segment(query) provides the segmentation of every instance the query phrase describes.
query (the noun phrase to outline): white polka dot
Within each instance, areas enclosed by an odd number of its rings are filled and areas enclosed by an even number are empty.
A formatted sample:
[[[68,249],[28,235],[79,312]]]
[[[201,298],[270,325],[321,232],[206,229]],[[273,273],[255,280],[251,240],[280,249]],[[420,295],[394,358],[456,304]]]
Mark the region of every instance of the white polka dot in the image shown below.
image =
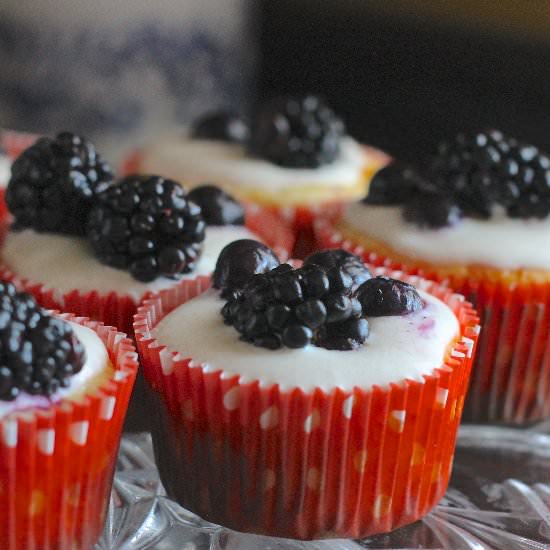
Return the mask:
[[[390,425],[395,431],[402,432],[404,428],[404,425],[406,417],[406,410],[393,410],[390,414]]]
[[[442,408],[444,408],[446,404],[448,398],[449,390],[445,388],[437,388],[436,395],[436,404]]]
[[[466,337],[462,337],[462,342],[466,345],[467,349],[467,357],[471,359],[473,351],[474,344],[474,340],[470,338]]]
[[[264,476],[264,490],[267,491],[271,489],[275,486],[276,480],[276,476],[274,471],[270,469],[266,469]]]
[[[52,455],[54,451],[55,445],[55,430],[51,429],[46,429],[42,430],[39,430],[37,434],[37,444],[39,449],[43,454],[48,455]]]
[[[260,418],[260,425],[262,429],[266,430],[270,429],[274,427],[278,424],[279,416],[279,411],[277,407],[271,406],[263,412]]]
[[[3,427],[2,434],[5,445],[9,448],[14,448],[17,446],[18,434],[18,423],[14,420],[8,420],[3,423]]]
[[[88,421],[73,422],[70,427],[70,437],[73,442],[78,445],[82,446],[86,443],[88,435],[89,425]]]
[[[100,418],[103,420],[111,420],[113,416],[116,403],[116,398],[113,396],[108,396],[103,399],[101,403],[100,410]]]
[[[311,489],[315,490],[319,489],[320,481],[320,474],[318,469],[316,468],[310,468],[307,473],[306,482],[307,486]]]
[[[451,356],[457,358],[465,358],[466,356],[464,353],[454,349],[451,352]]]
[[[353,395],[351,395],[344,401],[343,406],[343,413],[346,418],[350,419],[352,415],[353,411],[353,407],[355,399]]]
[[[170,375],[173,371],[173,355],[166,347],[159,352],[159,357],[162,371],[165,376]]]
[[[388,513],[391,505],[391,501],[390,497],[381,494],[376,498],[375,503],[373,509],[373,514],[376,519],[379,519],[384,516]]]
[[[320,421],[320,414],[318,410],[314,409],[304,422],[304,432],[309,433],[319,425]]]
[[[238,408],[240,403],[240,386],[234,386],[226,392],[223,398],[223,405],[228,411],[232,411]]]

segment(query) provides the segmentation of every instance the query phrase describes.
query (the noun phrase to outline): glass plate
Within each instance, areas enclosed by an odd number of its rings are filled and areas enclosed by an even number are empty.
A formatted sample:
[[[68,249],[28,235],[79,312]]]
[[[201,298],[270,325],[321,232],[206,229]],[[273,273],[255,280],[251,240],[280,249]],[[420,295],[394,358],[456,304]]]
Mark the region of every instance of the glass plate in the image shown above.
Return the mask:
[[[441,503],[425,519],[386,535],[381,535],[360,541],[334,540],[308,542],[277,539],[238,533],[204,521],[166,498],[154,464],[150,438],[147,434],[126,435],[122,442],[105,531],[95,550],[345,550],[375,549],[526,550],[550,550],[550,437],[537,431],[525,431],[509,428],[463,426],[460,431],[450,487]]]

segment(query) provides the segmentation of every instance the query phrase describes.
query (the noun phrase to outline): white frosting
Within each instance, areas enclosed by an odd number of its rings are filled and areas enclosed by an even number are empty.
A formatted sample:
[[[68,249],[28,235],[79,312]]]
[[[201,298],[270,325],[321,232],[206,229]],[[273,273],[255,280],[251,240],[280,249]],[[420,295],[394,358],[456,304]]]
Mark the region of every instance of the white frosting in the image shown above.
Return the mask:
[[[13,401],[0,401],[0,419],[15,411],[27,410],[33,408],[48,408],[51,404],[64,399],[77,399],[89,390],[93,390],[94,383],[98,381],[102,372],[109,366],[109,359],[107,351],[102,341],[94,331],[77,323],[69,322],[76,336],[82,344],[86,352],[86,359],[83,368],[75,375],[71,377],[69,387],[61,388],[50,397],[38,396],[22,393]]]
[[[297,169],[281,167],[267,161],[249,156],[243,146],[219,141],[185,139],[160,142],[145,149],[141,159],[140,172],[158,174],[191,185],[208,181],[236,188],[247,188],[252,191],[259,188],[274,192],[278,192],[301,185],[310,185],[330,187],[354,187],[361,181],[366,162],[366,155],[361,145],[348,137],[342,141],[340,156],[334,162],[315,169]]]
[[[370,335],[365,345],[355,351],[335,351],[313,346],[295,350],[286,348],[275,351],[257,347],[239,340],[239,335],[233,327],[224,325],[220,311],[224,303],[215,290],[210,290],[176,309],[164,318],[153,331],[153,337],[173,351],[178,351],[184,357],[190,357],[197,362],[206,363],[211,371],[222,369],[225,373],[259,380],[264,384],[278,383],[282,388],[300,387],[306,392],[318,387],[328,391],[336,387],[351,391],[355,386],[368,389],[374,385],[384,386],[407,379],[420,380],[442,364],[449,345],[459,333],[458,321],[450,309],[438,299],[420,292],[427,305],[422,311],[404,316],[369,317]]]
[[[540,269],[550,269],[550,248],[548,244],[550,237],[550,217],[543,220],[533,219],[522,220],[509,218],[503,211],[497,209],[489,220],[479,220],[471,218],[465,218],[456,225],[439,229],[424,229],[404,221],[401,207],[367,205],[356,203],[349,206],[344,217],[345,224],[372,239],[384,243],[396,251],[410,257],[417,258],[435,263],[450,264],[483,264],[505,269],[527,268]]]
[[[55,234],[41,233],[29,229],[19,232],[11,231],[7,234],[2,251],[2,261],[18,276],[60,291],[64,293],[76,289],[85,292],[96,290],[100,293],[116,292],[130,295],[137,303],[147,291],[155,291],[172,286],[177,281],[164,277],[160,277],[149,283],[140,282],[133,278],[128,271],[116,269],[102,264],[94,255],[87,241],[81,238]],[[197,269],[182,278],[193,278],[199,275],[208,275],[214,270],[218,255],[225,246],[234,240],[246,238],[258,238],[244,226],[207,226],[202,256],[197,265]]]
[[[11,175],[11,160],[6,156],[0,154],[0,188],[4,188],[6,187]]]

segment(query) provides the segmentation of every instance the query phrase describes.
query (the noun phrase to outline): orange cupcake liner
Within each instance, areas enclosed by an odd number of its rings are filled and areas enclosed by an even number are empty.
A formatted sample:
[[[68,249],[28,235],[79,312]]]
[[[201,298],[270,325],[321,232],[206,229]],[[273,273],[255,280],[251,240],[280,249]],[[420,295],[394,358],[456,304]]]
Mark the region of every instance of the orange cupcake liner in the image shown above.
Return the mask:
[[[61,318],[77,322],[94,330],[105,344],[114,370],[112,376],[96,390],[87,394],[77,401],[63,400],[43,410],[31,410],[12,413],[0,420],[0,518],[1,546],[3,550],[89,550],[100,536],[108,503],[122,426],[138,366],[136,353],[132,343],[113,328],[95,322],[65,314]]]
[[[345,248],[358,255],[367,263],[377,266],[382,265],[437,281],[452,288],[474,304],[481,320],[482,329],[463,416],[465,421],[524,424],[550,417],[550,279],[531,277],[524,273],[515,277],[510,273],[499,274],[497,270],[454,270],[447,268],[439,272],[437,266],[415,265],[373,252],[341,234],[330,220],[317,220],[316,225],[316,237],[320,248]]]
[[[121,331],[132,335],[132,322],[139,303],[132,296],[115,292],[103,293],[96,291],[82,291],[75,289],[64,293],[54,288],[50,288],[36,281],[32,281],[18,276],[8,266],[0,264],[0,280],[5,280],[13,283],[21,290],[31,293],[42,307],[59,310],[100,321],[107,325],[116,327]],[[294,238],[291,232],[279,221],[273,216],[268,216],[253,209],[246,212],[246,227],[256,234],[267,244],[271,246],[281,260],[285,262],[293,245]],[[0,242],[8,228],[4,226],[0,231]],[[153,292],[148,292],[141,299],[151,296]]]
[[[382,388],[324,391],[319,388],[307,393],[298,388],[286,390],[215,370],[169,350],[151,336],[151,331],[167,313],[205,290],[210,285],[207,278],[179,284],[144,302],[135,318],[134,328],[148,390],[156,412],[152,431],[158,468],[169,496],[207,520],[241,531],[301,539],[342,537],[360,538],[408,524],[428,513],[444,494],[447,487],[458,428],[479,328],[476,313],[462,297],[432,282],[408,276],[404,279],[446,301],[460,321],[460,336],[450,348],[443,365],[421,381],[408,380]],[[401,276],[383,269],[380,273]]]

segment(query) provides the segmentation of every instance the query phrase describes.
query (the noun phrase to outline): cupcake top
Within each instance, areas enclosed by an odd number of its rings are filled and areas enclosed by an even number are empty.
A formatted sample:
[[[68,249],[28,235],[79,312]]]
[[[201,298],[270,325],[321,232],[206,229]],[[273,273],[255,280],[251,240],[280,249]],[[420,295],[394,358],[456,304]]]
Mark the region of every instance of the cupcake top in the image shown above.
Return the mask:
[[[179,179],[190,186],[205,180],[215,181],[240,197],[288,204],[306,199],[313,193],[313,199],[327,193],[347,195],[366,182],[366,171],[372,164],[382,163],[382,159],[370,152],[346,135],[343,123],[323,101],[314,96],[297,97],[283,96],[264,103],[253,116],[250,130],[243,121],[234,115],[219,113],[209,114],[196,122],[189,137],[162,141],[145,148],[140,161],[140,169],[144,172],[154,172]]]
[[[32,297],[24,293],[18,293],[13,285],[0,281],[0,419],[11,413],[32,409],[46,408],[63,399],[77,400],[86,393],[99,387],[110,375],[111,368],[106,348],[97,334],[88,328],[50,315],[36,304]]]
[[[211,273],[220,250],[232,240],[255,236],[244,227],[244,210],[238,202],[214,185],[206,185],[195,189],[189,196],[178,183],[155,176],[129,176],[114,184],[112,173],[89,142],[73,134],[61,133],[55,139],[41,138],[14,162],[6,199],[15,220],[3,243],[2,258],[7,268],[21,278],[40,283],[63,293],[76,289],[82,291],[115,292],[128,295],[137,301],[149,290],[157,290],[174,284],[175,280]]]
[[[424,169],[407,167],[394,163],[379,171],[372,180],[368,195],[362,202],[349,206],[343,220],[346,227],[382,243],[403,254],[442,264],[470,264],[489,265],[505,269],[531,268],[550,269],[550,252],[544,244],[550,234],[550,158],[532,146],[523,144],[496,131],[488,131],[471,136],[459,135],[453,143],[443,143]]]
[[[227,248],[234,250],[221,254],[213,281],[218,288],[210,290],[175,309],[154,328],[153,336],[170,350],[204,364],[209,371],[222,369],[227,376],[238,374],[243,378],[258,380],[263,384],[278,384],[283,388],[299,387],[305,391],[321,388],[326,391],[336,387],[349,391],[355,387],[370,388],[410,379],[418,380],[442,365],[449,349],[459,334],[458,321],[449,308],[439,300],[406,283],[385,277],[373,277],[357,257],[343,251],[327,251],[311,255],[299,270],[285,264],[274,267],[268,253],[262,249],[261,253],[248,246],[240,251],[236,242]],[[249,276],[233,277],[234,269],[247,265]]]

